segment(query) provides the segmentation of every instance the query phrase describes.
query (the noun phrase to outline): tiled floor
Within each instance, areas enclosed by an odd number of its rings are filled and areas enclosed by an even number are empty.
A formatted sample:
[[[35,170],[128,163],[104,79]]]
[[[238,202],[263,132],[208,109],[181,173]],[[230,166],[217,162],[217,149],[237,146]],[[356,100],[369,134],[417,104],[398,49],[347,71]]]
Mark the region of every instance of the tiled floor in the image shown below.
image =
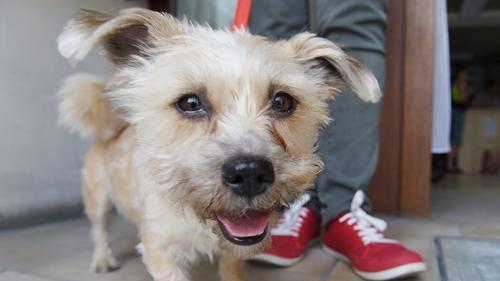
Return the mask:
[[[133,226],[120,219],[114,223],[112,234],[112,247],[122,263],[122,268],[112,273],[104,274],[94,274],[89,272],[88,265],[91,255],[90,241],[88,235],[89,223],[83,218],[25,229],[0,232],[0,281],[142,281],[151,280],[134,249],[136,242]],[[443,182],[433,187],[432,213],[429,219],[382,217],[389,222],[388,236],[399,239],[409,247],[418,251],[425,257],[429,270],[420,276],[404,280],[410,281],[425,280],[439,280],[434,254],[432,239],[437,235],[461,235],[496,238],[500,238],[500,177],[459,176],[461,177],[449,177]],[[280,280],[295,281],[349,281],[360,280],[346,265],[324,254],[319,244],[311,248],[307,256],[301,263],[289,268],[278,268],[248,263],[246,267],[246,275],[250,281]],[[207,281],[216,280],[215,267],[204,261],[194,269],[192,275],[196,281]]]

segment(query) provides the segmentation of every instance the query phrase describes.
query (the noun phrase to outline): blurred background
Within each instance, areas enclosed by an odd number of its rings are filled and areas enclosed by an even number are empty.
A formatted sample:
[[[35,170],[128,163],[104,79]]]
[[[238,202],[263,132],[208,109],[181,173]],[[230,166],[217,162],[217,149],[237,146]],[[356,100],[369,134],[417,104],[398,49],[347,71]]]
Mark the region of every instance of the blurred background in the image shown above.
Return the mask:
[[[386,86],[381,128],[381,148],[379,166],[370,193],[376,211],[390,222],[389,233],[425,255],[431,270],[414,280],[500,280],[500,247],[487,242],[500,237],[500,0],[448,0],[447,5],[451,74],[448,78],[452,90],[450,101],[453,105],[452,123],[460,118],[463,128],[458,144],[453,146],[451,153],[431,152],[432,126],[432,100],[436,94],[427,75],[436,71],[434,49],[425,46],[434,44],[434,0],[392,0],[390,4],[387,43],[388,54]],[[80,188],[80,170],[83,156],[90,143],[57,127],[56,94],[63,77],[80,70],[107,77],[110,68],[96,50],[75,68],[58,54],[55,41],[65,23],[81,8],[114,14],[127,7],[146,7],[188,17],[218,27],[227,26],[231,21],[236,1],[215,1],[121,0],[0,0],[0,151],[0,280],[150,280],[133,250],[135,235],[131,226],[119,219],[117,223],[118,233],[113,236],[122,259],[127,261],[122,270],[102,277],[87,273],[87,265],[90,260],[90,243],[87,236],[88,225],[83,216]],[[322,254],[319,249],[313,249],[309,257],[297,267],[285,271],[250,265],[247,269],[255,279],[276,280],[359,280],[346,267]],[[436,242],[439,236],[460,238],[488,238],[477,243],[458,241],[463,245],[469,245],[485,255],[478,257],[462,252],[456,256],[472,257],[475,261],[488,260],[480,266],[459,269],[473,277],[466,279],[453,279],[446,267],[457,270],[463,260],[453,263],[444,257],[446,242]],[[213,272],[211,265],[206,265],[193,274],[203,280]],[[454,248],[455,254],[467,250]],[[497,249],[491,254],[486,248]]]

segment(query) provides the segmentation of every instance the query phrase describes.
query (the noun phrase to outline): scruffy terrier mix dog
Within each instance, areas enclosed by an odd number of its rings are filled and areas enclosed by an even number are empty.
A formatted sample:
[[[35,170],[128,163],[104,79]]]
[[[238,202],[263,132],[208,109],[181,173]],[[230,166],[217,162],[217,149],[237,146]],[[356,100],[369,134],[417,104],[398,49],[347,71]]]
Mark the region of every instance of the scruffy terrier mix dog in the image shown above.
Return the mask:
[[[319,127],[328,122],[327,102],[344,86],[348,86],[365,101],[374,102],[379,98],[378,84],[371,73],[329,41],[308,33],[299,34],[289,40],[272,42],[243,30],[233,32],[214,30],[178,20],[169,15],[142,9],[127,9],[114,17],[91,11],[84,11],[68,23],[58,40],[58,47],[62,55],[74,63],[80,61],[96,44],[101,44],[113,67],[112,76],[106,84],[90,75],[78,74],[66,79],[61,91],[60,120],[69,129],[94,138],[95,142],[87,154],[82,172],[82,189],[86,212],[92,224],[94,254],[91,266],[95,271],[104,272],[119,266],[108,245],[108,219],[113,203],[118,211],[137,225],[143,250],[143,259],[155,281],[189,281],[188,265],[196,261],[197,257],[220,255],[220,274],[223,281],[242,281],[240,261],[264,249],[270,242],[269,230],[278,215],[279,207],[292,201],[311,185],[323,165],[315,152]]]

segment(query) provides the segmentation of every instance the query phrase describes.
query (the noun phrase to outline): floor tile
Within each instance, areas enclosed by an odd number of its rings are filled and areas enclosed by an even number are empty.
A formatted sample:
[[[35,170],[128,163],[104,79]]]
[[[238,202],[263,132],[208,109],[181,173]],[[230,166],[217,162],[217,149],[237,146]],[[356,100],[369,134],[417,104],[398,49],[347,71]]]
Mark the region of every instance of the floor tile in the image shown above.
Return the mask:
[[[197,265],[192,268],[191,272],[192,280],[195,281],[218,281],[217,278],[217,265],[209,263],[208,261],[204,262],[201,262]]]
[[[275,270],[272,271],[257,267],[254,267],[246,271],[246,281],[315,281],[319,280],[318,276],[310,274],[306,274],[294,272],[290,272]]]
[[[76,252],[72,255],[67,256],[52,260],[51,263],[32,268],[31,271],[37,274],[67,281],[85,281],[89,280],[100,281],[127,281],[146,280],[149,276],[140,258],[135,252],[134,248],[136,244],[135,239],[124,237],[113,242],[111,246],[115,255],[121,264],[121,268],[113,272],[101,274],[97,274],[90,271],[89,266],[92,255],[92,250],[90,249]]]
[[[470,224],[462,225],[460,229],[461,229],[462,234],[465,236],[478,237],[485,238],[500,239],[500,224],[488,223],[481,223],[477,224]]]
[[[68,281],[85,281],[89,280],[98,281],[129,281],[146,280],[149,276],[142,262],[138,257],[132,256],[124,260],[123,257],[120,261],[122,266],[118,270],[108,273],[95,273],[90,271],[89,264],[91,255],[91,251],[86,251],[55,262],[49,265],[32,269],[32,272],[41,275],[53,278]]]
[[[459,224],[480,222],[488,221],[492,223],[500,224],[500,210],[498,207],[498,198],[500,198],[500,176],[486,176],[475,174],[465,174],[463,175],[448,175],[439,183],[433,184],[431,200],[431,219],[446,223],[459,223]]]
[[[85,218],[44,225],[37,227],[0,232],[0,269],[9,270],[17,270],[21,271],[36,267],[50,266],[54,260],[64,259],[70,257],[75,253],[85,251],[89,251],[92,247],[89,234],[90,226]],[[135,240],[135,233],[132,226],[123,220],[119,219],[113,224],[113,231],[111,231],[110,240],[113,244],[121,239]]]
[[[307,273],[295,272],[284,269],[285,268],[267,266],[254,263],[246,263],[244,266],[244,274],[247,281],[283,281],[287,280],[294,281],[316,281],[320,279],[320,275],[315,272]],[[194,268],[193,267],[192,276],[193,281],[217,281],[217,266],[209,263],[202,263]]]
[[[346,263],[340,262],[331,273],[325,281],[363,281],[363,279],[354,273],[354,272]],[[427,271],[415,276],[402,279],[399,280],[404,281],[434,281],[439,280],[438,275],[437,269],[435,267],[435,263],[431,263],[426,261],[427,267]]]
[[[398,239],[402,239],[418,237],[432,237],[436,235],[460,235],[460,231],[459,227],[455,224],[432,221],[427,219],[417,218],[404,218],[389,216],[379,216],[388,222],[388,227],[385,233],[387,237]]]
[[[356,275],[348,265],[343,262],[339,262],[332,271],[326,280],[329,281],[335,281],[339,280],[346,281],[362,281],[362,279]]]
[[[0,273],[0,281],[56,281],[52,279],[48,279],[36,276],[21,273],[17,272],[2,272],[4,273]]]
[[[31,228],[0,232],[0,269],[17,270],[21,270],[30,267],[46,264],[52,260],[89,247],[88,230],[84,220],[76,220],[72,221],[67,221],[60,223]]]
[[[298,263],[292,266],[288,267],[280,267],[263,264],[262,263],[250,262],[249,265],[250,266],[266,269],[270,271],[281,271],[289,273],[300,273],[307,274],[315,276],[323,276],[327,270],[329,270],[336,260],[325,254],[321,248],[321,244],[316,244],[309,249],[304,258]]]
[[[111,246],[122,264],[122,268],[109,274],[95,274],[90,272],[88,267],[92,253],[92,247],[89,235],[90,225],[84,217],[78,219],[23,229],[0,232],[0,281],[152,281],[141,260],[135,252],[134,247],[137,243],[136,232],[133,226],[122,219],[116,219],[111,231]],[[428,265],[428,271],[416,277],[404,279],[408,281],[433,281],[438,279],[433,238],[438,235],[455,236],[461,235],[494,238],[500,239],[500,210],[497,205],[500,192],[498,179],[470,177],[452,177],[434,188],[432,212],[430,218],[407,218],[382,216],[388,223],[387,236],[399,240],[409,248],[421,253]],[[323,252],[319,244],[310,249],[304,260],[294,266],[286,268],[274,267],[249,262],[244,267],[248,281],[284,280],[299,281],[356,281],[360,280],[346,264],[338,263]],[[192,269],[193,281],[217,281],[216,265],[202,262]]]

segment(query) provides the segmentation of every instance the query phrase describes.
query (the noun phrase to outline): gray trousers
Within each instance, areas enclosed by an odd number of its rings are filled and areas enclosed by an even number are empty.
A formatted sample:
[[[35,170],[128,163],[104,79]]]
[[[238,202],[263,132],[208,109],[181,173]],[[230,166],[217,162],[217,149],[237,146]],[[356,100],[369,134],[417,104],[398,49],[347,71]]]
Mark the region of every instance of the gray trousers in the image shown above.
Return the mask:
[[[379,128],[379,115],[381,103],[373,104],[365,103],[347,91],[338,96],[335,102],[330,103],[330,112],[335,121],[321,133],[319,144],[319,151],[325,166],[317,181],[317,193],[322,205],[322,220],[325,225],[344,211],[348,211],[354,194],[358,190],[366,191],[375,170],[378,158]],[[334,42],[373,71],[383,89],[385,69],[385,33],[387,0],[315,0],[314,2],[316,28],[315,33]],[[309,30],[309,0],[253,0],[249,26],[251,32],[275,39],[288,38],[300,32]],[[368,203],[363,207],[369,211],[370,207]]]

